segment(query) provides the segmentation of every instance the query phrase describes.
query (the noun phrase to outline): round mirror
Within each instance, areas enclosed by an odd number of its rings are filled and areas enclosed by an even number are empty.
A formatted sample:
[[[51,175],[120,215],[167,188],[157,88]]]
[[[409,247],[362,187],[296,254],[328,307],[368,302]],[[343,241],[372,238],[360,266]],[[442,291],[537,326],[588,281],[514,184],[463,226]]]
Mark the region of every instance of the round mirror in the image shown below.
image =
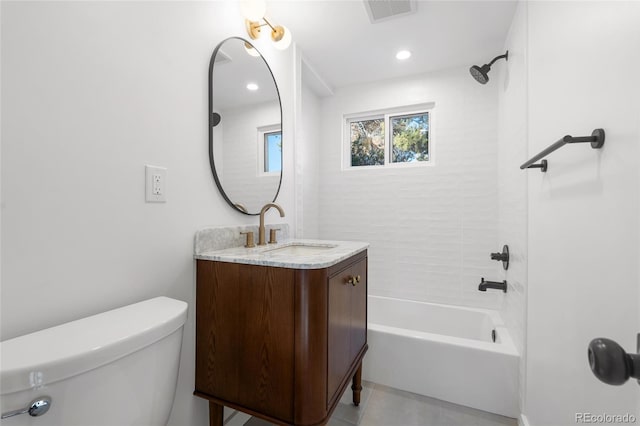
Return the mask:
[[[209,70],[209,153],[211,168],[216,184],[222,195],[231,206],[244,214],[257,215],[264,204],[275,201],[279,192],[282,174],[282,116],[279,92],[273,75],[267,63],[254,46],[244,39],[233,37],[222,41],[215,49],[211,58]]]

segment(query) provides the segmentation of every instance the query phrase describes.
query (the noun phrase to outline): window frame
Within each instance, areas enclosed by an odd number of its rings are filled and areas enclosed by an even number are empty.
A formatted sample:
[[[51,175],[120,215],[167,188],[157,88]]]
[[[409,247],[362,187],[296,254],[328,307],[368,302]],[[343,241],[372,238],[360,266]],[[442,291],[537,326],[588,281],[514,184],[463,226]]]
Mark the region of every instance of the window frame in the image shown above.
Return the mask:
[[[345,114],[342,119],[343,123],[342,158],[342,171],[385,169],[394,168],[431,167],[435,165],[434,133],[433,128],[434,118],[435,102],[421,104],[357,113]],[[423,114],[428,113],[429,160],[425,161],[401,162],[391,162],[392,151],[391,128],[391,119],[399,117]],[[363,121],[384,118],[384,164],[374,165],[351,166],[351,123],[355,121]]]

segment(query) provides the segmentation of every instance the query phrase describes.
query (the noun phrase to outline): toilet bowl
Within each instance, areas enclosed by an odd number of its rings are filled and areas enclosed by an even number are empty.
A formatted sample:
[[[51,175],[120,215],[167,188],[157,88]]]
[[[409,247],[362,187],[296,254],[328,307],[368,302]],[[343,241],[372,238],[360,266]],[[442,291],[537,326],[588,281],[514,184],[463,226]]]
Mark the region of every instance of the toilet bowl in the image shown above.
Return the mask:
[[[26,413],[0,420],[2,426],[40,425],[45,426],[145,426],[166,425],[172,406],[176,388],[183,328],[187,315],[187,303],[165,297],[159,297],[12,339],[0,343],[0,410],[3,415],[27,408],[35,401],[50,399],[49,410],[36,417]],[[38,409],[31,412],[38,415]]]

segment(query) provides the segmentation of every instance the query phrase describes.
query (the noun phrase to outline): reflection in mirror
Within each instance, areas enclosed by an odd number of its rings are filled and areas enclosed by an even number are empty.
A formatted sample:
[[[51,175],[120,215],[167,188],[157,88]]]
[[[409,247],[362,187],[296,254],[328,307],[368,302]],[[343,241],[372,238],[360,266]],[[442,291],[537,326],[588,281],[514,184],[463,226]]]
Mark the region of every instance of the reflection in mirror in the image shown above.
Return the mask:
[[[216,47],[211,59],[209,73],[209,150],[212,172],[218,188],[225,199],[234,209],[246,214],[257,215],[263,205],[275,201],[279,191],[282,173],[282,115],[278,89],[268,64],[255,48],[248,41],[234,37],[225,40]]]

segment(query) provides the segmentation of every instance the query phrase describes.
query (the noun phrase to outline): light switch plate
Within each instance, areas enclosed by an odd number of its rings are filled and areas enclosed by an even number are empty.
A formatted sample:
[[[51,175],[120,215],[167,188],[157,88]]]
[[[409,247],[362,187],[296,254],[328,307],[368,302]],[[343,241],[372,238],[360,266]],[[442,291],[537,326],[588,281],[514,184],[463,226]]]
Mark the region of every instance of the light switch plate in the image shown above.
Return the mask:
[[[167,169],[159,166],[145,165],[145,198],[146,202],[161,203],[166,202],[167,188]]]

